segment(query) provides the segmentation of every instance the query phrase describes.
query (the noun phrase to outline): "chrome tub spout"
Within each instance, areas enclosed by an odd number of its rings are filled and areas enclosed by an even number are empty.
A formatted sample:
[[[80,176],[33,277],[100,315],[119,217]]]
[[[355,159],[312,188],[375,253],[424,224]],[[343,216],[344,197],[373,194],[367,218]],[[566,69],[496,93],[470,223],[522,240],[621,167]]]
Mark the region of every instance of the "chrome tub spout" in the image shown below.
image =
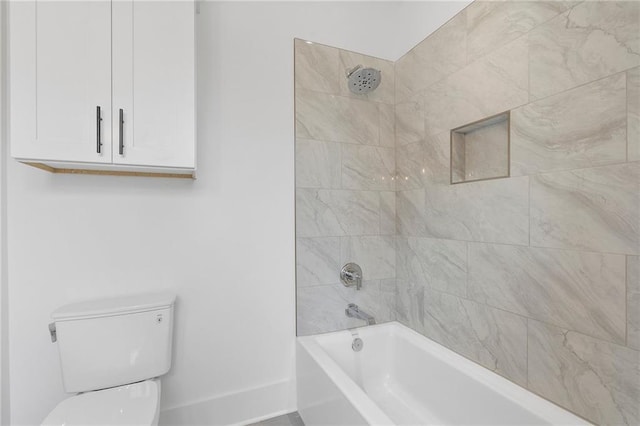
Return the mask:
[[[359,309],[359,308],[356,304],[350,303],[345,311],[346,316],[351,318],[355,318],[363,320],[367,322],[367,325],[372,325],[377,324],[374,317]]]

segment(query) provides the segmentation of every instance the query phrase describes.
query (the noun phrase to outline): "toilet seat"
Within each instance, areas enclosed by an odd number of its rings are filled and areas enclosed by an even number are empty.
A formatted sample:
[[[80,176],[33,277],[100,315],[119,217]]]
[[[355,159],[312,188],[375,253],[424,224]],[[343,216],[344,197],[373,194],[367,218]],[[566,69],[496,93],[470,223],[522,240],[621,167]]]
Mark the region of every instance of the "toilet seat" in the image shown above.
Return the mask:
[[[160,382],[156,380],[149,380],[141,382],[103,390],[88,392],[73,396],[62,401],[55,407],[43,422],[42,426],[67,426],[110,425],[114,426],[149,425],[156,425],[158,420],[160,389]]]

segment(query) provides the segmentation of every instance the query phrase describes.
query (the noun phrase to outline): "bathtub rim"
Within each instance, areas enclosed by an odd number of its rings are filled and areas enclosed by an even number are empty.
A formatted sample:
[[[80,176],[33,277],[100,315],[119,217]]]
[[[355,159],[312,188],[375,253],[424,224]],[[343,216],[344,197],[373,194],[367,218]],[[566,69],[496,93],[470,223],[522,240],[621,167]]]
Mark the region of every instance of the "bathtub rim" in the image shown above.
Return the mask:
[[[302,346],[310,357],[318,364],[340,391],[345,398],[351,403],[362,417],[371,425],[393,425],[394,423],[386,414],[366,393],[361,387],[357,385],[337,363],[330,356],[321,346],[316,337],[321,336],[332,335],[336,333],[350,333],[352,329],[344,330],[316,335],[297,337],[298,344]]]
[[[479,381],[504,398],[524,407],[552,425],[593,425],[593,423],[495,372],[425,336],[397,321],[393,321],[374,325],[358,327],[307,336],[298,336],[297,341],[327,374],[343,395],[370,424],[395,424],[384,411],[353,380],[331,357],[322,346],[322,341],[338,335],[352,336],[356,331],[366,344],[367,335],[374,333],[389,333],[405,339],[420,350],[428,352],[441,361],[451,365],[474,380]]]

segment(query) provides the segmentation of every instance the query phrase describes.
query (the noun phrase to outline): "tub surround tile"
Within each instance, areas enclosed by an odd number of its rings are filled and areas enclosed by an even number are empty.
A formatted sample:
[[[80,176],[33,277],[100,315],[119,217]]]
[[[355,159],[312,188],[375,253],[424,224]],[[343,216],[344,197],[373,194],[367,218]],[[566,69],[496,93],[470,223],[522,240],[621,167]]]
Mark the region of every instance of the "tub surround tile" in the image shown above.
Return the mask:
[[[627,118],[625,73],[620,73],[613,76],[531,103],[512,111],[511,116],[511,147],[512,175],[522,175],[557,170],[575,169],[614,163],[624,162],[626,156]]]
[[[520,106],[528,102],[528,49],[526,39],[520,38],[471,64],[425,90],[424,96],[425,122],[425,131],[427,135],[435,135]]]
[[[296,141],[296,186],[300,188],[341,188],[341,151],[340,144],[328,142],[297,138]]]
[[[387,148],[347,144],[342,144],[341,150],[342,166],[342,186],[346,189],[373,190],[395,190],[395,153],[393,148]]]
[[[363,282],[363,288],[359,291],[352,288],[347,288],[343,286],[339,287],[343,298],[346,303],[341,312],[345,317],[344,310],[349,303],[354,303],[358,305],[360,309],[373,316],[377,324],[396,320],[395,305],[395,294],[391,292],[381,290],[381,281]],[[363,320],[355,319],[356,326],[362,326],[366,324]]]
[[[397,285],[396,278],[386,278],[388,279],[384,279],[380,280],[380,291],[386,293],[390,293],[394,294],[394,301],[395,299],[395,294],[397,290]],[[395,303],[394,305],[394,310],[395,308]]]
[[[355,319],[346,317],[344,312],[349,302],[345,299],[343,294],[338,286],[339,284],[334,285],[306,287],[298,288],[297,295],[297,333],[299,336],[310,335],[345,329],[361,325],[359,321]]]
[[[379,112],[378,107],[375,103],[346,97],[331,95],[300,89],[296,91],[296,137],[338,142],[373,145],[379,145]]]
[[[395,264],[396,260],[395,249],[395,241],[393,236],[358,236],[356,237],[345,237],[341,238],[340,254],[340,261],[341,265],[351,262],[359,264],[362,269],[364,278],[368,280],[377,279],[391,278],[395,277]]]
[[[339,272],[342,265],[340,263],[340,237],[320,237],[318,238],[297,238],[296,243],[296,268],[297,273],[296,277],[298,286],[304,286],[326,284],[331,284],[339,281]]]
[[[423,286],[410,283],[401,279],[397,279],[396,296],[396,319],[403,324],[424,335],[425,331],[424,327],[425,309],[424,298],[425,290]]]
[[[539,99],[624,70],[640,65],[640,3],[632,1],[600,2],[585,1],[546,23],[529,32],[530,54],[530,87],[532,99]]]
[[[433,135],[426,138],[426,140],[397,147],[396,152],[397,184],[397,188],[401,190],[409,190],[422,188],[426,185],[450,185],[450,167],[449,163],[450,151],[450,141],[449,132],[437,135]]]
[[[640,257],[636,256],[627,256],[627,272],[626,276],[627,280],[627,346],[640,351]]]
[[[298,188],[296,192],[296,232],[299,237],[337,236],[352,235],[374,235],[379,233],[380,227],[380,198],[379,193],[371,191],[324,190]]]
[[[369,101],[380,102],[388,104],[393,104],[395,99],[394,92],[395,82],[394,63],[391,61],[340,49],[337,48],[339,57],[339,65],[340,89],[339,93],[346,96],[358,99],[364,99]],[[348,87],[347,73],[359,64],[364,68],[374,68],[381,71],[381,81],[379,86],[373,91],[367,94],[355,94],[350,91]]]
[[[450,132],[446,132],[435,135],[430,135],[425,138],[424,145],[424,167],[420,171],[424,185],[433,185],[438,184],[445,185],[449,185],[450,181]]]
[[[295,43],[295,83],[296,89],[301,89],[353,98],[368,101],[381,102],[392,105],[394,101],[394,90],[395,82],[394,63],[390,61],[337,48],[296,38]],[[348,87],[347,71],[353,68],[357,65],[375,68],[381,71],[383,77],[380,85],[375,91],[364,95],[352,93]]]
[[[425,144],[421,142],[417,142],[397,147],[396,151],[397,183],[397,187],[402,190],[406,190],[419,189],[423,187],[422,174],[422,170],[426,168],[425,161],[425,151],[424,153]]]
[[[386,291],[380,291],[380,281],[375,280],[363,282],[363,288],[358,291],[353,288],[348,288],[338,284],[297,288],[297,332],[299,336],[323,333],[357,327],[365,325],[365,321],[345,316],[345,310],[349,303],[355,303],[364,311],[373,316],[377,323],[392,321],[396,319],[394,294]]]
[[[466,297],[467,291],[467,242],[411,237],[407,238],[397,237],[396,274],[398,278],[407,282],[423,286],[429,289]]]
[[[527,345],[526,338],[527,326],[526,319],[519,316],[447,294],[425,289],[424,296],[424,334],[428,337],[521,385],[527,385]]]
[[[545,322],[620,344],[625,343],[625,256],[605,254],[475,243],[469,243],[469,297],[479,302]]]
[[[396,198],[397,220],[396,226],[399,235],[414,236],[426,236],[424,205],[425,207],[425,190],[417,189],[419,190],[403,191],[397,192]]]
[[[298,335],[316,334],[365,325],[363,321],[345,317],[346,304],[356,303],[380,322],[395,320],[586,418],[600,424],[639,424],[640,376],[640,102],[640,2],[476,1],[395,63],[296,40],[296,190]],[[511,109],[511,178],[450,186],[449,130]],[[349,93],[344,70],[357,64],[382,69],[383,81],[378,90],[364,96]],[[341,286],[337,273],[347,260],[361,264],[366,280],[361,291]]]
[[[416,142],[423,140],[425,136],[424,99],[421,93],[410,100],[396,104],[395,111],[395,142],[396,146],[401,146]]]
[[[297,38],[294,43],[295,47],[295,85],[296,89],[305,89],[327,93],[338,93],[340,88],[339,73],[339,49],[320,44],[305,41]]]
[[[395,148],[395,109],[394,105],[384,104],[378,104],[380,121],[379,126],[379,145],[384,147]]]
[[[595,339],[575,332],[529,320],[528,329],[528,387],[533,391],[580,415],[597,424],[637,425],[640,421],[639,405],[640,395],[640,353],[625,347]]]
[[[640,161],[640,67],[627,71],[627,127],[628,149],[628,161]]]
[[[466,8],[467,24],[467,62],[469,63],[505,44],[525,34],[538,25],[565,11],[568,7],[580,2],[546,1],[506,1],[502,2],[490,1],[475,1]]]
[[[396,321],[395,300],[395,293],[393,292],[385,291],[381,289],[378,295],[372,296],[371,294],[367,297],[360,298],[360,295],[356,295],[355,302],[357,304],[364,310],[375,318],[377,324],[393,321]]]
[[[395,119],[394,66],[392,62],[318,44],[295,40],[296,65],[296,208],[298,319],[298,334],[313,334],[364,325],[362,321],[347,318],[343,312],[348,303],[357,303],[380,322],[395,319],[395,249],[396,215],[395,173]],[[352,94],[348,89],[346,70],[358,64],[380,69],[383,76],[381,85],[372,93],[365,95]],[[361,291],[344,287],[339,281],[339,271],[347,258],[363,265],[366,280]]]
[[[380,235],[396,235],[396,196],[395,192],[388,191],[390,192],[380,192]]]
[[[396,62],[395,66],[396,84],[396,101],[402,101],[410,98],[417,92],[428,87],[463,67],[466,63],[466,12],[463,10],[427,38],[421,42]]]
[[[502,179],[445,186],[428,186],[425,191],[424,223],[426,236],[434,238],[527,245],[529,241],[529,227],[528,176],[518,178]],[[420,236],[420,234],[407,234]]]
[[[640,162],[631,163],[570,171],[541,174],[531,178],[531,245],[535,246],[617,253],[636,254],[640,253]]]

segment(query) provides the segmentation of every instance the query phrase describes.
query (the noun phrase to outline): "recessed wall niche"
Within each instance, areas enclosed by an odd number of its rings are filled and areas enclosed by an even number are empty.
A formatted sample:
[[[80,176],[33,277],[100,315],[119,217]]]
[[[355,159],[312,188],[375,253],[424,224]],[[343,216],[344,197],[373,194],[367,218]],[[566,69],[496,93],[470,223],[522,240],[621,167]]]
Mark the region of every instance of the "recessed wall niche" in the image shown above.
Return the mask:
[[[509,177],[510,173],[509,149],[510,145],[510,113],[508,111],[503,113],[480,120],[451,130],[451,184],[455,184],[474,181]]]

